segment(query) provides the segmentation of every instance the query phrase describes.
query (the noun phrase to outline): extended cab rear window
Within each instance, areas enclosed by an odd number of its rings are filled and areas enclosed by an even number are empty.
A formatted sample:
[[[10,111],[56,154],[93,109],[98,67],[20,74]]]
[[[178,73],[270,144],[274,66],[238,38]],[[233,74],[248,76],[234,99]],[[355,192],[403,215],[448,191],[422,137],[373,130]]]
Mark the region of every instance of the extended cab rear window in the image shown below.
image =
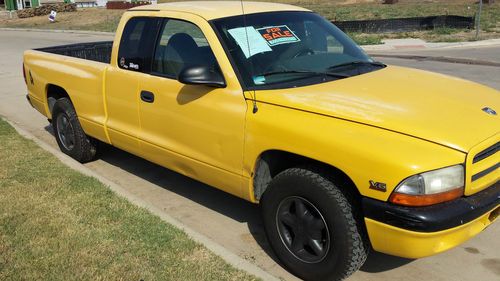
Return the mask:
[[[151,55],[152,55],[157,33],[160,25],[161,18],[149,17],[134,17],[127,22],[121,37],[118,55],[118,59],[117,64],[120,68],[132,71],[145,72],[149,72],[151,67]]]

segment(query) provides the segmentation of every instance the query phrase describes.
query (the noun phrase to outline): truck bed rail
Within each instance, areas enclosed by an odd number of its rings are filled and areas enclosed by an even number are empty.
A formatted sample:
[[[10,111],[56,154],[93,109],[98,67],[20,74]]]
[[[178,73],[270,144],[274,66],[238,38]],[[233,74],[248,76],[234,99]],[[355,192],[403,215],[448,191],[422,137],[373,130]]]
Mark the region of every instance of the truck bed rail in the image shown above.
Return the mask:
[[[99,42],[81,43],[65,45],[42,48],[34,49],[37,51],[39,51],[56,54],[90,60],[109,64],[111,60],[111,55],[113,43],[112,41],[103,41]]]

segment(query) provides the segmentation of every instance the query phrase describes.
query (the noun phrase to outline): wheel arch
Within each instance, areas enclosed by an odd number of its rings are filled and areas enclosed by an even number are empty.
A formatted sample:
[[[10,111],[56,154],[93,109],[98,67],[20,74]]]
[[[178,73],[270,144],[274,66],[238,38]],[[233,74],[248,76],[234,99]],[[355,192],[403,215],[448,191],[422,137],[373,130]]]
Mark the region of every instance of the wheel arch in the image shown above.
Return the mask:
[[[281,172],[289,168],[301,166],[308,167],[319,170],[330,176],[330,179],[340,186],[343,192],[356,199],[356,201],[361,200],[361,195],[353,180],[342,170],[330,164],[307,157],[297,154],[281,150],[268,150],[261,153],[257,159],[255,164],[253,176],[253,186],[254,198],[259,201],[265,193],[272,179]]]
[[[49,119],[53,118],[52,117],[52,113],[53,107],[56,101],[61,98],[68,98],[71,102],[71,99],[68,93],[63,87],[53,84],[47,84],[46,89],[46,100],[47,104],[48,112],[50,115]]]

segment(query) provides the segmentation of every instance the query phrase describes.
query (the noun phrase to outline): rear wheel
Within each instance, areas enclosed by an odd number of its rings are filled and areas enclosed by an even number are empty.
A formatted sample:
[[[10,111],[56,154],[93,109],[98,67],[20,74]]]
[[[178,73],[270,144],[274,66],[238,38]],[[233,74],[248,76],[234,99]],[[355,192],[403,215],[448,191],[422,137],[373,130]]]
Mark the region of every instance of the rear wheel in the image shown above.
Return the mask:
[[[86,135],[79,122],[73,106],[69,99],[65,98],[61,98],[56,101],[53,107],[52,116],[52,125],[54,130],[54,134],[61,151],[82,163],[88,162],[95,159],[98,151],[99,141],[96,140]]]
[[[261,201],[262,214],[268,240],[278,257],[288,269],[299,277],[308,280],[340,280],[345,279],[361,267],[365,261],[368,253],[369,244],[365,237],[362,219],[355,207],[332,181],[325,174],[309,168],[293,168],[284,171],[275,177],[266,191]]]

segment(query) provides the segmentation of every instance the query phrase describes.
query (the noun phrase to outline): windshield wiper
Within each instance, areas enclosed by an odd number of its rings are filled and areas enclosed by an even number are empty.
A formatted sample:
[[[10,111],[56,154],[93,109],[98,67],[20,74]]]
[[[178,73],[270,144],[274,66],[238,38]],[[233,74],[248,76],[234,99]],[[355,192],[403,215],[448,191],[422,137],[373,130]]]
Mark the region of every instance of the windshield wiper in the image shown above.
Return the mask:
[[[283,74],[308,74],[312,76],[328,76],[338,78],[347,78],[351,76],[349,75],[339,73],[329,72],[320,72],[301,70],[283,70],[281,71],[276,71],[268,72],[257,75],[255,76],[269,76]]]
[[[386,67],[386,65],[380,62],[374,61],[373,62],[367,61],[351,61],[353,62],[348,62],[332,66],[327,69],[330,70],[331,70],[348,66],[369,65],[380,67]]]

